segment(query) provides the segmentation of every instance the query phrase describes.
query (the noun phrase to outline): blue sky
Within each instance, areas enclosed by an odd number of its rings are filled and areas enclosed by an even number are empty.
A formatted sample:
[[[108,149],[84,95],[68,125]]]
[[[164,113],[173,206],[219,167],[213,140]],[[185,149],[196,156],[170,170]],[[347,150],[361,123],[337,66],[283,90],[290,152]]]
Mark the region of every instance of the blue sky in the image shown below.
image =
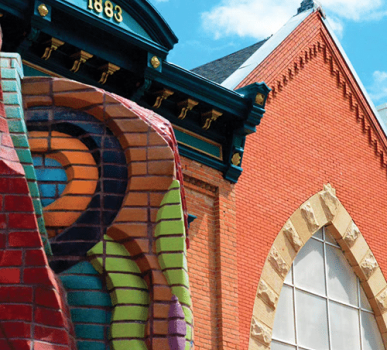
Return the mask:
[[[188,69],[193,68],[248,46],[273,34],[295,14],[302,0],[149,0],[166,20],[179,39],[179,42],[168,56],[169,61]],[[387,0],[320,0],[330,22],[355,69],[376,106],[387,102],[387,21]]]

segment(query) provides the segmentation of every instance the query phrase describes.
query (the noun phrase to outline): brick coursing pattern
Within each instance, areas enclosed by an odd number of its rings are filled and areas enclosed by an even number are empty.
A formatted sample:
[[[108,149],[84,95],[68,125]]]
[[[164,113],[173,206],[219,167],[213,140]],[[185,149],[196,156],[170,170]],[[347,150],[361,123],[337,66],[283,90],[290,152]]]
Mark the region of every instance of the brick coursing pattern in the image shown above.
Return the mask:
[[[238,277],[240,348],[247,348],[254,302],[263,267],[275,238],[292,213],[309,197],[321,190],[322,185],[329,182],[335,187],[341,202],[358,226],[374,255],[385,277],[387,269],[387,260],[384,249],[387,242],[385,234],[385,219],[387,212],[385,201],[387,194],[386,170],[384,158],[386,140],[371,109],[321,20],[319,12],[315,12],[306,18],[279,47],[242,82],[240,86],[263,80],[276,91],[267,107],[267,111],[256,133],[247,138],[244,160],[244,171],[236,187],[237,198],[238,250]]]
[[[381,271],[369,246],[349,214],[343,206],[331,185],[327,183],[321,191],[306,200],[291,216],[277,236],[270,251],[263,268],[254,304],[251,327],[249,346],[249,350],[262,349],[269,349],[277,304],[284,280],[297,254],[302,247],[314,233],[322,227],[326,227],[327,232],[337,241],[353,271],[358,277],[375,314],[379,329],[386,344],[386,323],[385,319],[386,313],[385,306],[387,285],[386,280]],[[293,242],[298,241],[296,249]]]
[[[0,348],[10,350],[18,349],[55,350],[76,349],[73,326],[71,322],[69,310],[65,301],[64,291],[59,281],[49,267],[38,228],[37,221],[24,170],[19,160],[11,139],[5,115],[4,104],[0,102],[0,237],[0,332]],[[0,87],[0,100],[3,101],[3,93]]]
[[[191,292],[195,319],[194,327],[195,331],[195,349],[236,349],[239,345],[238,291],[237,287],[238,273],[236,269],[237,263],[237,251],[236,243],[237,239],[235,186],[224,179],[222,173],[189,159],[182,157],[182,168],[185,180],[184,185],[187,195],[188,212],[198,217],[191,223],[190,232],[190,248],[187,253]]]
[[[36,174],[34,169],[28,140],[26,127],[22,105],[21,86],[21,80],[23,77],[21,60],[19,54],[0,53],[1,69],[2,78],[1,83],[4,93],[4,104],[7,121],[13,143],[19,159],[24,169],[29,189],[32,199],[40,233],[42,238],[46,253],[50,255],[52,254],[46,230],[45,223],[42,213],[42,205],[36,179]]]
[[[150,303],[146,331],[146,345],[151,349],[169,349],[167,334],[164,330],[168,328],[169,317],[169,308],[164,307],[166,303],[176,304],[172,297],[171,288],[165,278],[154,283],[155,278],[162,273],[155,250],[154,232],[157,212],[163,197],[174,179],[182,180],[179,157],[177,151],[177,146],[170,124],[157,115],[142,108],[132,102],[117,96],[89,86],[63,79],[39,78],[28,78],[23,81],[23,101],[26,111],[30,108],[47,106],[68,107],[90,114],[107,125],[118,139],[125,153],[128,166],[128,185],[123,204],[112,224],[107,230],[106,234],[123,245],[139,268],[141,275],[147,284],[150,295]],[[185,225],[186,226],[186,213],[183,187],[181,191]]]

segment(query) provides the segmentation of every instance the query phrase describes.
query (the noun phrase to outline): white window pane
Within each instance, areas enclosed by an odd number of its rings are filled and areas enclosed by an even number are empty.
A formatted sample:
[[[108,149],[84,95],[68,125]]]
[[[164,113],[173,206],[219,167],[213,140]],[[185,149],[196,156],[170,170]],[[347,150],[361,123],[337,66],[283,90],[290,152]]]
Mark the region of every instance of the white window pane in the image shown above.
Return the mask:
[[[293,346],[284,344],[277,342],[274,339],[271,344],[271,350],[293,350],[296,348]]]
[[[305,347],[312,348],[315,350],[328,350],[327,310],[326,307],[326,299],[309,294],[296,290],[296,316],[298,340],[298,344]]]
[[[376,321],[374,315],[366,312],[361,312],[362,339],[363,343],[363,350],[376,350],[385,349],[383,343]]]
[[[274,324],[273,333],[273,337],[287,342],[295,342],[294,320],[293,297],[293,288],[284,285],[281,291],[280,297],[278,303]]]
[[[289,284],[293,284],[293,277],[292,279],[293,271],[293,267],[291,267],[284,281],[284,282]]]
[[[370,305],[367,297],[361,285],[360,286],[360,292],[361,308],[368,310],[373,312],[373,311]]]
[[[360,350],[359,318],[359,313],[358,309],[354,309],[334,302],[330,302],[330,328],[332,344],[332,350]]]
[[[326,245],[327,270],[328,288],[328,294],[330,298],[357,306],[358,306],[357,297],[357,279],[341,250],[336,248]]]
[[[310,238],[297,256],[294,262],[294,273],[295,285],[301,288],[324,295],[326,295],[325,288],[325,275],[324,271],[323,248],[323,243]]]

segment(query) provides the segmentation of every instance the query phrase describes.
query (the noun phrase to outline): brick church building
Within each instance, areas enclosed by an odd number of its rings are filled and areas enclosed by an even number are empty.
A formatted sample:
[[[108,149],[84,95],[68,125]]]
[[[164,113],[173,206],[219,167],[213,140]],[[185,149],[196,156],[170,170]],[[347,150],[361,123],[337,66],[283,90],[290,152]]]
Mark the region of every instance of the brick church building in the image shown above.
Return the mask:
[[[311,0],[303,0],[296,13],[274,36],[190,71],[171,64],[167,57],[177,40],[169,26],[146,0],[87,1],[63,0],[52,1],[0,0],[2,31],[0,129],[0,349],[37,350],[205,349],[294,350],[385,350],[387,343],[387,266],[385,224],[387,220],[387,128],[330,27],[321,6]]]

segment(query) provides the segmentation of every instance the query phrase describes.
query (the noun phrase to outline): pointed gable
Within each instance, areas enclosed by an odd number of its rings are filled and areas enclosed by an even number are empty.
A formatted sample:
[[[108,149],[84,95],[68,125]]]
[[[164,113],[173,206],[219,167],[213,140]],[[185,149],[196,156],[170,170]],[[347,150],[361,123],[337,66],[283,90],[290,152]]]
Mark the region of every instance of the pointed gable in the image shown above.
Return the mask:
[[[376,259],[384,267],[386,263],[385,248],[387,241],[385,229],[387,187],[386,174],[386,136],[374,107],[350,63],[319,10],[309,9],[304,19],[264,58],[233,87],[237,89],[256,81],[265,81],[272,90],[265,115],[256,133],[247,138],[244,156],[244,172],[236,186],[237,198],[238,255],[237,262],[241,275],[246,272],[246,266],[255,266],[248,270],[248,278],[241,278],[238,282],[240,347],[244,349],[256,349],[261,340],[249,346],[250,329],[255,328],[251,318],[267,307],[262,303],[261,308],[254,305],[258,281],[266,276],[263,267],[270,252],[270,246],[293,212],[313,194],[319,192],[323,184],[330,183],[337,189],[338,197],[362,232]],[[323,218],[316,215],[317,222],[320,226]],[[385,267],[382,273],[385,278],[387,274]],[[280,252],[285,258],[289,252]],[[270,325],[269,317],[263,320]],[[259,51],[264,50],[270,39]],[[252,239],[251,227],[255,228]]]
[[[339,42],[327,23],[321,8],[316,8],[311,12],[308,8],[306,18],[274,49],[248,74],[236,85],[235,89],[260,81],[265,81],[272,90],[268,99],[268,103],[275,100],[276,96],[289,84],[296,79],[297,74],[302,74],[302,69],[317,56],[322,55],[327,68],[337,80],[337,88],[347,101],[349,109],[355,113],[357,119],[362,120],[363,126],[363,131],[370,134],[370,141],[386,166],[387,166],[387,138],[386,140],[387,130],[378,113]]]

